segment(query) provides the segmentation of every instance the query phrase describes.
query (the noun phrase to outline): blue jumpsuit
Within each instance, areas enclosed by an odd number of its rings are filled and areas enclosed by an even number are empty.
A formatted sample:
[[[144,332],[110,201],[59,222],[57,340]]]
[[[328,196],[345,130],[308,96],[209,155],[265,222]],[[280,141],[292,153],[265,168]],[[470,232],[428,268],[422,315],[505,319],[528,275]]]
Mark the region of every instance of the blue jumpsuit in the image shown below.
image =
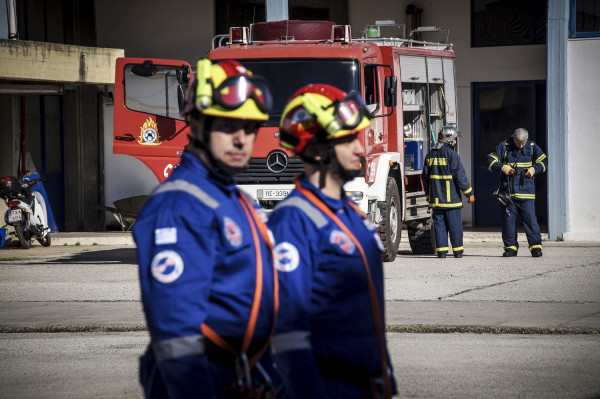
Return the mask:
[[[144,205],[133,229],[133,234],[137,247],[142,302],[151,340],[148,350],[140,359],[140,380],[147,398],[238,398],[238,392],[231,388],[238,378],[234,368],[239,357],[215,343],[208,332],[212,331],[227,342],[235,353],[241,351],[243,338],[249,324],[251,308],[255,300],[258,313],[247,354],[249,358],[265,349],[267,359],[270,351],[266,346],[273,328],[276,297],[276,273],[266,227],[248,202],[241,195],[234,183],[226,183],[212,175],[197,157],[185,151],[180,164],[166,181],[155,189]],[[255,295],[256,287],[261,287],[261,295]]]
[[[389,390],[395,390],[395,385],[385,341],[383,254],[384,249],[375,227],[351,204],[349,198],[335,199],[326,196],[305,177],[299,177],[296,189],[277,206],[269,219],[269,225],[277,242],[275,255],[279,278],[281,303],[276,330],[272,343],[277,367],[281,374],[290,397],[299,399],[314,398],[375,398],[371,388],[372,382],[378,392],[383,392],[383,379],[387,380]],[[360,248],[327,213],[318,208],[319,204],[335,215],[360,244]],[[360,252],[364,251],[366,267]],[[308,198],[301,190],[308,192]]]
[[[463,241],[462,210],[463,205],[461,197],[461,191],[467,198],[473,193],[459,156],[446,142],[438,142],[427,155],[424,161],[424,167],[422,175],[425,190],[432,213],[435,232],[436,252],[444,254],[448,252],[448,235],[449,233],[453,251],[455,255],[464,253]]]
[[[519,149],[515,146],[512,136],[498,144],[493,152],[488,155],[488,169],[501,175],[500,189],[512,197],[513,203],[502,207],[502,235],[505,250],[518,251],[519,245],[517,239],[517,227],[516,218],[517,214],[522,218],[530,251],[536,248],[542,249],[542,243],[540,230],[535,213],[535,175],[547,171],[547,157],[538,145],[528,139],[523,148]],[[505,164],[511,166],[515,171],[514,176],[508,176],[500,171]],[[526,173],[527,169],[532,166],[535,170],[534,176],[521,178],[522,173]]]

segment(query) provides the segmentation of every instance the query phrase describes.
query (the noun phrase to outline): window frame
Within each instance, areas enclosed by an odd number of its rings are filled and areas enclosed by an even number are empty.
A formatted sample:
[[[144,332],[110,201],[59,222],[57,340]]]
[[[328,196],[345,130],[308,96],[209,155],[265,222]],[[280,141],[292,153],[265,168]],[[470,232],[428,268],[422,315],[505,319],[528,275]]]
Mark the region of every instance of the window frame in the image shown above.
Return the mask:
[[[569,38],[583,38],[600,37],[600,31],[582,32],[577,31],[577,4],[578,0],[571,0],[569,7]]]

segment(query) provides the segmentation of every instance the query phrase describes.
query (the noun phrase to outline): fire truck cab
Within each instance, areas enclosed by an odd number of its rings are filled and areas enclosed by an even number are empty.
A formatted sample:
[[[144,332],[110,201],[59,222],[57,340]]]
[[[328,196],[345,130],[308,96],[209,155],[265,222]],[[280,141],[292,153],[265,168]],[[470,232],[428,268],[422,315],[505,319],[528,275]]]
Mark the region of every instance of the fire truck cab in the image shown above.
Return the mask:
[[[358,134],[366,150],[363,175],[348,183],[344,189],[378,228],[386,249],[385,260],[390,261],[396,258],[404,223],[413,254],[434,254],[435,246],[431,218],[421,176],[424,156],[437,139],[437,133],[443,125],[457,125],[454,54],[445,29],[429,27],[415,29],[407,38],[402,26],[390,21],[380,21],[365,28],[361,38],[352,38],[350,27],[327,21],[288,21],[255,23],[249,27],[230,28],[230,34],[217,36],[208,55],[209,60],[237,59],[253,72],[266,78],[273,94],[274,107],[269,120],[258,133],[248,170],[235,176],[238,186],[262,204],[267,210],[271,209],[293,189],[293,177],[302,171],[302,162],[279,145],[279,123],[284,106],[291,94],[301,86],[311,83],[327,83],[348,92],[355,90],[360,92],[372,114],[371,125]],[[133,155],[153,171],[160,183],[177,164],[187,140],[188,128],[179,113],[185,91],[192,78],[192,69],[187,62],[155,59],[121,58],[117,60],[114,109],[114,153]],[[420,40],[425,32],[445,35],[445,39],[438,42]],[[382,30],[396,31],[386,38]]]

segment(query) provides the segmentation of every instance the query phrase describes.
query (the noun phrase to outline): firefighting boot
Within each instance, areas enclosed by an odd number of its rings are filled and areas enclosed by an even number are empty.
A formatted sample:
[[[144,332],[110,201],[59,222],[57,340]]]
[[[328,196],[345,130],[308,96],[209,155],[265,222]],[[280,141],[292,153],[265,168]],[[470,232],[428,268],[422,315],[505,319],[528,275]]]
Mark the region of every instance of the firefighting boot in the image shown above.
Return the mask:
[[[532,257],[542,257],[542,250],[539,248],[535,248],[531,250],[531,253]]]
[[[437,255],[438,258],[446,258],[446,253],[444,252],[438,252]]]
[[[454,253],[454,258],[462,258],[463,253],[461,252],[459,253]]]
[[[517,251],[510,249],[505,249],[505,251],[502,256],[505,257],[516,257],[517,255]]]

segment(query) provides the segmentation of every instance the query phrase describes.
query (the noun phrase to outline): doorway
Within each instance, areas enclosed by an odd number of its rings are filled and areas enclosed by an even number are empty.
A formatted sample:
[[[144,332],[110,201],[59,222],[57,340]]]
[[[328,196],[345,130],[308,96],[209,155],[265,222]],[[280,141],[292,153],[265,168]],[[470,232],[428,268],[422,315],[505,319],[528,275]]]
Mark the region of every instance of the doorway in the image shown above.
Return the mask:
[[[473,165],[476,195],[480,200],[475,203],[475,225],[481,227],[501,227],[501,212],[500,203],[491,195],[499,186],[499,175],[488,170],[487,156],[499,143],[509,138],[516,128],[522,127],[528,130],[530,139],[536,142],[547,155],[546,94],[546,81],[519,81],[517,82],[499,82],[473,83],[473,111],[474,119],[473,134],[474,144]],[[547,185],[546,174],[541,174],[536,177],[536,214],[541,230],[547,231],[548,218],[547,213]]]

